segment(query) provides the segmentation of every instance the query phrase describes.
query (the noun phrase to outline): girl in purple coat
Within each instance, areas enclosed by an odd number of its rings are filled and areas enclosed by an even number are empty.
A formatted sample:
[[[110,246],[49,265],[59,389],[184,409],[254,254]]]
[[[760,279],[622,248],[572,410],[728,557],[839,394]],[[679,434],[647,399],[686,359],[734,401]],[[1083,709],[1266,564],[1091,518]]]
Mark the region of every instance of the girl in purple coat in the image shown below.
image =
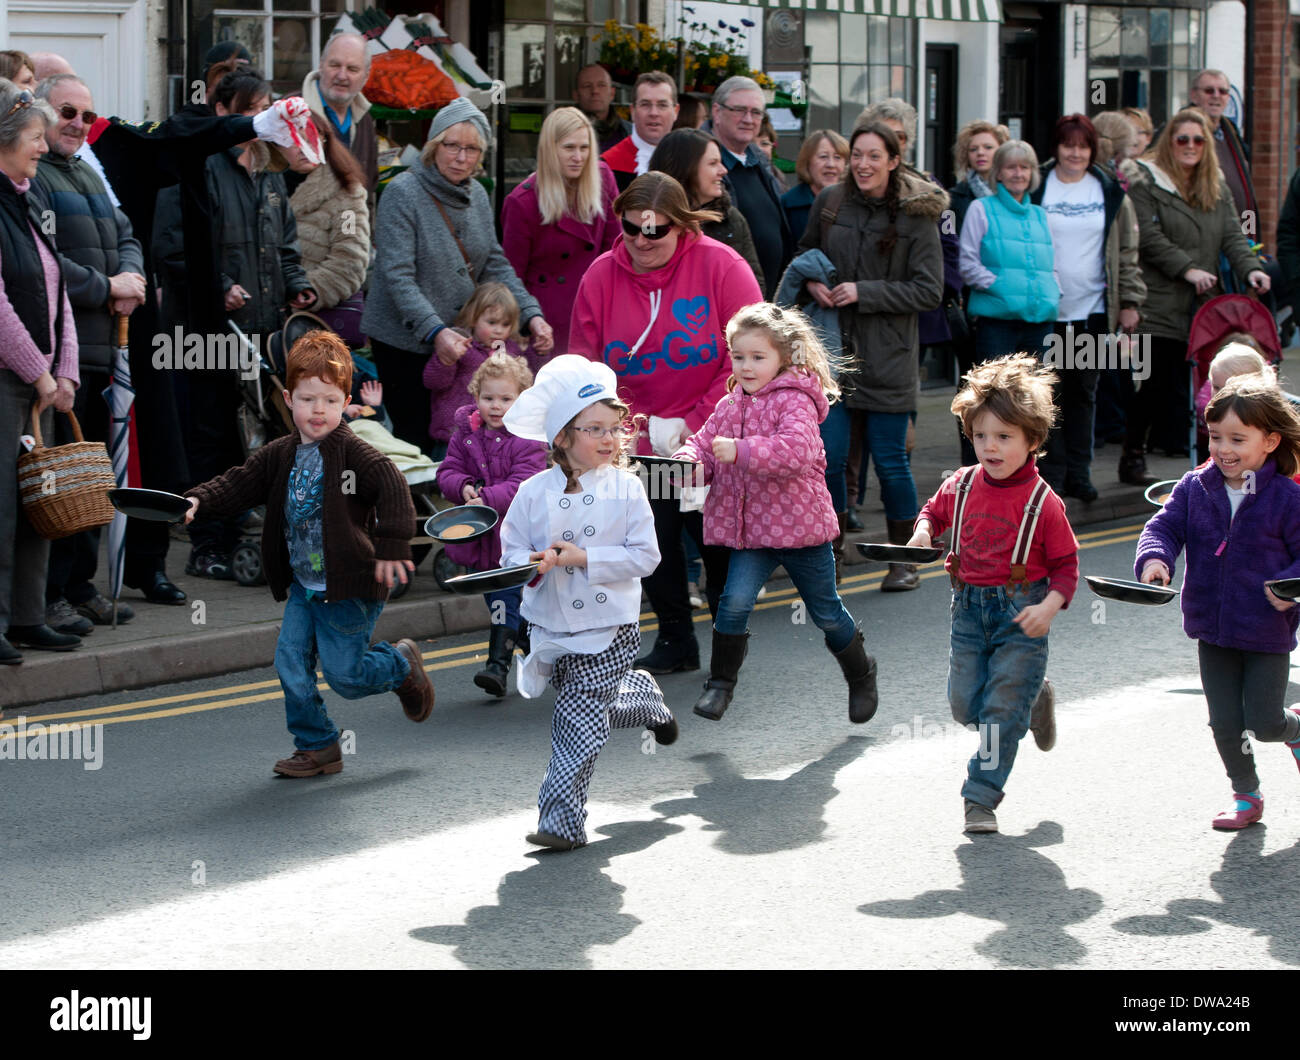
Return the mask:
[[[1146,525],[1138,544],[1135,569],[1143,582],[1169,584],[1179,552],[1187,548],[1187,566],[1182,594],[1185,633],[1198,641],[1200,670],[1215,741],[1233,787],[1234,804],[1212,820],[1214,829],[1237,830],[1261,820],[1263,805],[1250,742],[1285,742],[1300,765],[1300,711],[1283,707],[1299,615],[1294,601],[1277,597],[1265,583],[1270,580],[1300,577],[1300,486],[1290,478],[1300,467],[1300,419],[1273,381],[1258,374],[1233,378],[1212,399],[1206,410],[1211,463],[1184,476],[1161,511]]]
[[[709,677],[693,712],[714,721],[721,719],[730,702],[747,649],[748,620],[763,584],[779,564],[786,569],[849,684],[849,717],[854,724],[868,721],[877,710],[876,661],[865,652],[862,634],[836,591],[832,543],[840,529],[825,481],[826,458],[818,426],[839,394],[827,353],[804,313],[760,302],[739,310],[728,324],[726,339],[734,371],[712,415],[674,455],[702,464],[704,480],[712,485],[703,512],[705,543],[734,549],[715,619]]]
[[[438,472],[437,483],[444,496],[458,503],[492,506],[503,519],[522,482],[546,469],[546,446],[514,436],[502,424],[503,416],[523,391],[532,385],[532,374],[522,359],[497,352],[481,363],[469,383],[469,391],[476,404],[461,406],[454,415],[455,429]],[[491,615],[489,657],[485,668],[475,675],[474,683],[497,698],[506,694],[509,664],[520,636],[522,587],[483,594]],[[476,572],[501,566],[500,519],[490,534],[468,543],[445,545],[449,559]]]
[[[467,330],[471,341],[458,352],[451,352],[449,361],[438,351],[431,355],[423,371],[423,383],[431,392],[431,410],[429,434],[435,443],[430,455],[436,460],[442,459],[454,427],[455,414],[471,395],[470,382],[478,368],[495,352],[500,351],[526,364],[531,373],[539,367],[540,358],[531,345],[522,350],[514,340],[519,334],[520,308],[511,291],[503,283],[491,282],[479,285],[460,311],[455,322],[457,328]]]

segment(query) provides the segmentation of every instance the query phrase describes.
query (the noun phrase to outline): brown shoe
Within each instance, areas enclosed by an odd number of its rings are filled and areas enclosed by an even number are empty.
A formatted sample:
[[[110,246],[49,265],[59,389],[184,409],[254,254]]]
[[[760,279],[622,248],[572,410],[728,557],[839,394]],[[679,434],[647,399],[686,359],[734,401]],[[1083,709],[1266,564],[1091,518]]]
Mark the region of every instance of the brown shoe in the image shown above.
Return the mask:
[[[434,707],[435,695],[434,687],[424,667],[417,645],[411,639],[402,639],[394,646],[410,664],[410,672],[406,680],[396,691],[406,716],[414,722],[422,722],[429,717]]]
[[[1043,751],[1050,751],[1056,743],[1056,726],[1054,712],[1055,695],[1049,680],[1045,679],[1037,696],[1031,712],[1030,730],[1039,749]]]
[[[296,750],[290,757],[277,761],[273,768],[275,773],[286,777],[297,778],[307,777],[323,774],[335,774],[341,772],[343,765],[339,741],[319,750]]]

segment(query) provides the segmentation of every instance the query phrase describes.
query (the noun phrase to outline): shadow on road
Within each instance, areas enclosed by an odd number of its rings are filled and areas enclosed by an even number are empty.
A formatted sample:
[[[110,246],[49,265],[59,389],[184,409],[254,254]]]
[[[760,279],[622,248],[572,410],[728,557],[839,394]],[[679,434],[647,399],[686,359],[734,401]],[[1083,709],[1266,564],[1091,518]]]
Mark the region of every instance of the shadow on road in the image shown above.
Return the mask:
[[[935,918],[959,913],[1002,922],[1006,926],[976,944],[975,951],[1004,965],[1019,967],[1052,967],[1080,962],[1088,949],[1065,930],[1066,925],[1084,922],[1102,909],[1102,896],[1087,888],[1069,888],[1060,867],[1033,848],[1059,844],[1064,840],[1061,825],[1048,820],[1020,838],[999,834],[974,838],[955,850],[964,881],[957,890],[928,891],[909,899],[878,901],[860,906],[858,911],[870,916],[893,918]]]
[[[642,922],[636,917],[620,912],[625,888],[603,872],[615,857],[637,853],[683,828],[663,820],[615,823],[596,830],[607,838],[570,853],[535,852],[533,866],[505,875],[498,887],[496,904],[472,908],[462,925],[442,925],[413,929],[409,936],[420,941],[455,946],[455,957],[467,967],[487,969],[533,967],[569,969],[592,967],[587,950],[596,945],[611,945],[631,933]]]
[[[1300,923],[1290,910],[1279,905],[1277,896],[1293,894],[1295,881],[1300,875],[1300,843],[1264,856],[1262,850],[1267,834],[1263,825],[1256,825],[1237,833],[1227,844],[1220,869],[1210,876],[1210,884],[1223,901],[1217,903],[1201,899],[1176,899],[1167,903],[1165,914],[1127,917],[1115,922],[1114,927],[1125,934],[1148,936],[1190,935],[1211,931],[1211,921],[1248,930],[1269,938],[1270,956],[1292,965],[1300,965]]]
[[[651,808],[669,819],[690,814],[710,822],[703,830],[721,832],[714,846],[731,854],[759,855],[797,848],[819,841],[826,829],[824,814],[826,805],[837,793],[834,783],[837,772],[862,754],[873,741],[870,737],[854,736],[847,738],[820,759],[813,761],[784,780],[750,779],[739,773],[723,753],[713,752],[691,757],[691,761],[703,763],[712,778],[696,786],[691,797],[660,802]]]

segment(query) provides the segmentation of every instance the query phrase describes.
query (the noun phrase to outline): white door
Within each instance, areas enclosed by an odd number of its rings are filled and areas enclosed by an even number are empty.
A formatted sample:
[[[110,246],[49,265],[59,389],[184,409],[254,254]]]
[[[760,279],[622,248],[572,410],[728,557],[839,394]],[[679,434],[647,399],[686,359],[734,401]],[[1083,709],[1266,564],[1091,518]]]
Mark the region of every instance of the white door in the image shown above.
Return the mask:
[[[8,0],[8,47],[28,52],[49,51],[63,56],[90,88],[98,113],[135,120],[160,116],[145,114],[145,0]]]

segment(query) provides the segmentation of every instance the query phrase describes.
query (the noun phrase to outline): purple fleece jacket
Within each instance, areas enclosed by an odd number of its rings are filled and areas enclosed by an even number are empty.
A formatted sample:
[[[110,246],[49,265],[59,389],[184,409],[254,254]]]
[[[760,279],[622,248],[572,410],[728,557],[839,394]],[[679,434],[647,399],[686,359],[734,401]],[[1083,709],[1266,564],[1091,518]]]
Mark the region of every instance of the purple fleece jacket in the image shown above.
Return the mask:
[[[522,482],[546,469],[547,448],[542,443],[519,438],[503,428],[496,430],[483,426],[475,405],[463,405],[454,414],[454,432],[449,442],[446,456],[439,466],[437,481],[442,495],[457,504],[463,504],[463,487],[480,480],[485,484],[479,491],[483,504],[493,507],[503,519]],[[448,558],[477,572],[499,568],[501,554],[500,519],[491,533],[469,543],[444,545]]]
[[[1181,594],[1186,635],[1225,648],[1255,652],[1288,653],[1295,649],[1300,606],[1279,613],[1268,603],[1263,584],[1266,580],[1300,577],[1300,485],[1279,473],[1271,457],[1254,476],[1254,492],[1243,498],[1234,519],[1221,472],[1212,464],[1185,474],[1160,512],[1148,522],[1138,542],[1135,571],[1139,578],[1147,560],[1161,559],[1173,573],[1178,552],[1187,549],[1187,569]]]
[[[494,351],[478,341],[471,341],[467,352],[452,366],[444,365],[436,353],[431,355],[423,371],[423,383],[431,392],[431,418],[429,430],[430,437],[439,441],[449,440],[454,428],[453,418],[457,410],[467,401],[473,400],[469,392],[469,383],[478,368]],[[525,359],[534,376],[543,360],[533,349],[531,344],[523,350],[513,340],[506,340],[505,349],[508,354]]]

